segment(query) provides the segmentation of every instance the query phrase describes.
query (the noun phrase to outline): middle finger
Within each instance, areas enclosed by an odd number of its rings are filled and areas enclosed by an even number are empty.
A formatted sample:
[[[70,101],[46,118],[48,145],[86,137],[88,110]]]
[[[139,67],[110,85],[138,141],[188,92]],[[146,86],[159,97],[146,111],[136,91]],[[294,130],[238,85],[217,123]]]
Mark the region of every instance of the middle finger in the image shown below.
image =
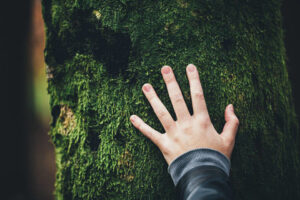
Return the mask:
[[[184,100],[183,96],[172,69],[170,66],[163,66],[161,70],[164,80],[166,84],[169,95],[176,114],[177,120],[181,121],[182,120],[188,119],[190,116],[190,114],[186,104]]]
[[[163,126],[166,132],[170,132],[171,129],[175,127],[175,123],[172,117],[165,106],[164,105],[158,97],[155,91],[151,85],[147,83],[143,85],[142,89],[146,97],[150,103],[155,113],[159,119]]]

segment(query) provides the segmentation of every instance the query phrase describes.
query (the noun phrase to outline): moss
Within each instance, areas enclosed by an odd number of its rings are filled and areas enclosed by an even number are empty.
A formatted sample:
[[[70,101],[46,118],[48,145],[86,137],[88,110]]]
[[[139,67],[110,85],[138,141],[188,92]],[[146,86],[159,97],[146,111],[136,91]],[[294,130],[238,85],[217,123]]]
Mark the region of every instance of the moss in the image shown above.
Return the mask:
[[[134,128],[129,120],[130,114],[137,114],[155,129],[163,133],[163,128],[141,90],[142,85],[147,82],[153,85],[157,93],[176,121],[176,118],[160,72],[161,67],[166,64],[172,67],[182,90],[190,111],[192,112],[188,81],[185,74],[186,64],[193,63],[198,67],[211,119],[217,130],[221,132],[224,125],[224,109],[227,104],[232,103],[240,120],[240,126],[232,159],[231,179],[237,199],[295,199],[300,197],[299,174],[299,131],[293,105],[287,71],[280,9],[281,1],[277,0],[230,1],[226,0],[156,1],[99,1],[43,0],[43,14],[46,25],[47,42],[45,52],[45,58],[48,65],[48,91],[51,96],[52,121],[50,134],[56,149],[56,158],[57,168],[55,196],[59,199],[174,199],[174,187],[167,170],[167,165],[157,147]]]

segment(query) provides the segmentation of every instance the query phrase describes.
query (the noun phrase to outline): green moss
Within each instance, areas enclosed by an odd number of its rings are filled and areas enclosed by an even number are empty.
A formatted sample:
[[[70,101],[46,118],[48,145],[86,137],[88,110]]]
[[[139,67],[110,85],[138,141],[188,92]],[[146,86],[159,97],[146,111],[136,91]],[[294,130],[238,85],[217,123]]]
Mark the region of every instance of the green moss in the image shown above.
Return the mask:
[[[46,25],[47,41],[45,52],[46,61],[51,69],[48,91],[51,96],[51,104],[53,120],[50,134],[56,150],[57,175],[55,192],[57,199],[174,199],[174,187],[167,170],[167,165],[157,147],[134,128],[129,120],[130,114],[137,114],[155,129],[163,133],[163,128],[141,90],[142,85],[147,82],[151,83],[161,99],[176,120],[160,71],[161,67],[166,64],[172,67],[183,92],[190,111],[192,111],[188,83],[185,73],[186,64],[193,63],[198,67],[211,119],[217,130],[221,132],[224,125],[224,109],[227,104],[232,103],[241,122],[232,159],[232,167],[231,178],[237,199],[288,199],[300,197],[299,174],[299,131],[293,106],[290,85],[286,68],[280,9],[281,4],[280,0],[229,1],[225,0],[183,1],[99,1],[43,0],[43,14]]]

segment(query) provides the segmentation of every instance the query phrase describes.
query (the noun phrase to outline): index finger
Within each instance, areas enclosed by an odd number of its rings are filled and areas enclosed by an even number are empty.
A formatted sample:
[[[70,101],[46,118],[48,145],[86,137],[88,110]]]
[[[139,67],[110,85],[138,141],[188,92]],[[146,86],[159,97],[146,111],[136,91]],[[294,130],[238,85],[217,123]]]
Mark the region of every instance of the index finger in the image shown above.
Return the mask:
[[[142,89],[146,97],[150,103],[155,113],[159,119],[163,126],[166,132],[169,132],[174,126],[175,128],[175,123],[172,117],[166,108],[158,97],[156,93],[151,85],[147,83],[143,85]]]

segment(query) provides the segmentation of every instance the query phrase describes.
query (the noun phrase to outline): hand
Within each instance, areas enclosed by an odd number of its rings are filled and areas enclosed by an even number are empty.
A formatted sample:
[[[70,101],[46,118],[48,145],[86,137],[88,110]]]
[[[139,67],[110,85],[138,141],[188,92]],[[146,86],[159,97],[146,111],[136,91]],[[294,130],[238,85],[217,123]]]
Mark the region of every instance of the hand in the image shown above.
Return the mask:
[[[190,114],[181,92],[180,88],[176,80],[171,67],[167,66],[163,66],[161,70],[162,75],[167,87],[168,92],[178,121],[174,121],[172,117],[166,108],[161,102],[152,86],[147,83],[143,85],[142,89],[146,97],[150,103],[154,111],[165,129],[166,133],[162,134],[145,123],[142,119],[135,115],[131,115],[130,119],[134,126],[153,142],[159,148],[168,164],[170,164],[175,158],[188,151],[198,148],[208,148],[216,150],[224,154],[229,160],[235,143],[235,137],[238,129],[239,121],[234,112],[233,106],[231,104],[226,107],[225,112],[225,119],[226,123],[221,134],[218,133],[211,122],[206,105],[197,69],[193,64],[189,64],[186,70],[189,81],[193,110],[193,115]]]

